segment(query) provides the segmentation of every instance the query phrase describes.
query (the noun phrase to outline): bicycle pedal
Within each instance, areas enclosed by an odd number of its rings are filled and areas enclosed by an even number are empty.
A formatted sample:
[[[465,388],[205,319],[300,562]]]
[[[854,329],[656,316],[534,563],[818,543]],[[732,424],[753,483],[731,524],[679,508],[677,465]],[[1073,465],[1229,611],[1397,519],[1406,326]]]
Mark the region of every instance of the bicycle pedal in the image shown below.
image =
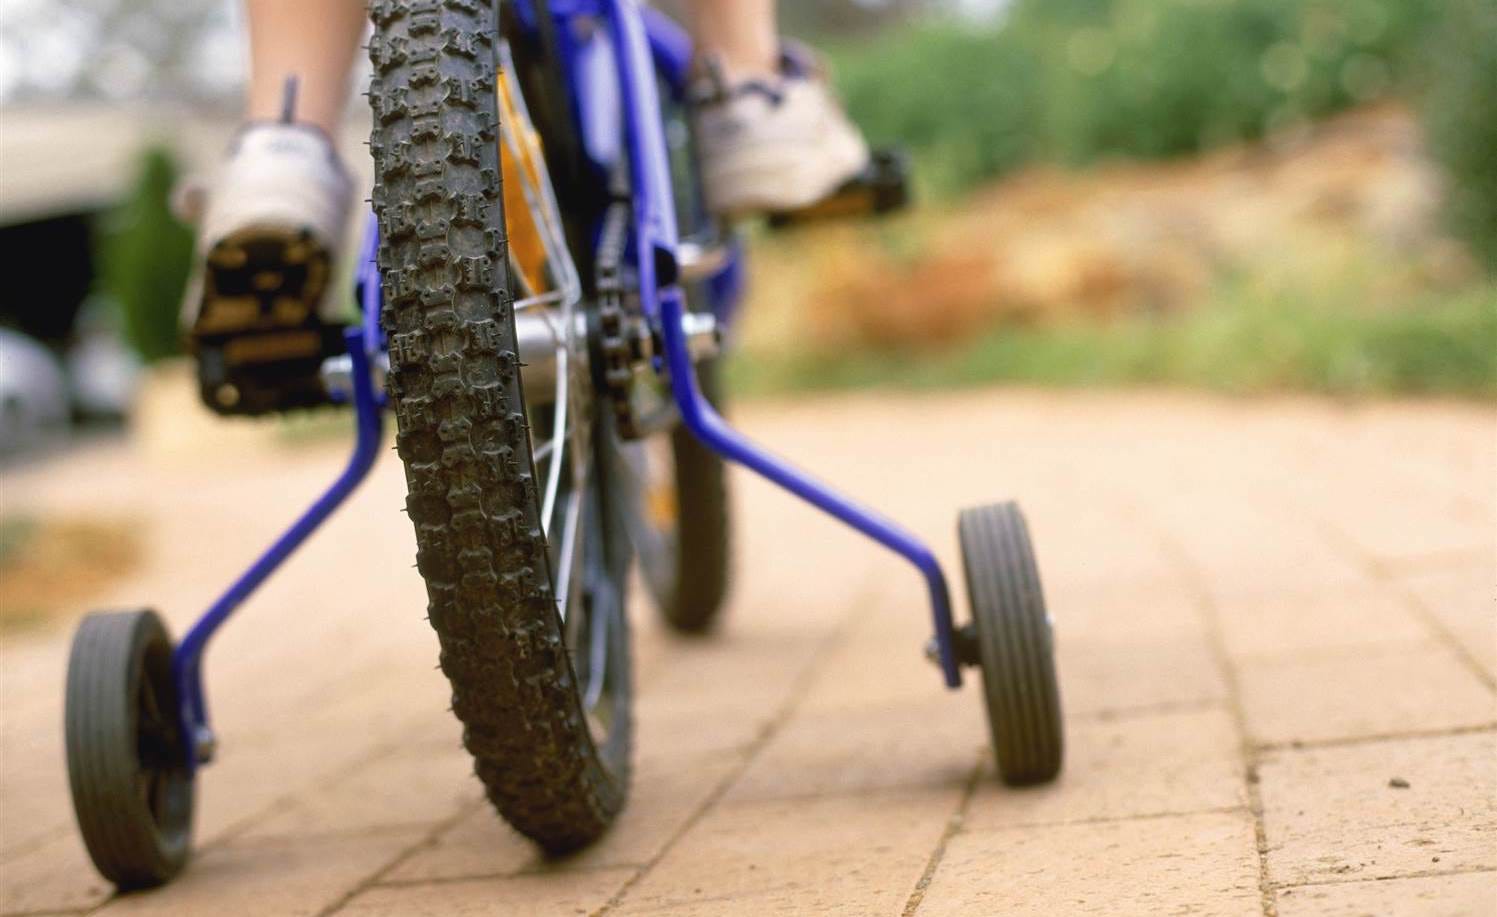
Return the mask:
[[[814,222],[883,215],[905,209],[910,203],[910,170],[908,157],[899,149],[875,150],[862,172],[847,181],[829,196],[805,208],[768,214],[768,224],[773,229],[782,229]]]
[[[191,334],[191,348],[198,361],[200,395],[207,406],[219,414],[253,416],[330,403],[319,374],[324,358],[344,353],[343,326],[323,321],[317,311],[330,274],[330,254],[306,231],[252,228],[219,240],[207,253],[202,300]]]

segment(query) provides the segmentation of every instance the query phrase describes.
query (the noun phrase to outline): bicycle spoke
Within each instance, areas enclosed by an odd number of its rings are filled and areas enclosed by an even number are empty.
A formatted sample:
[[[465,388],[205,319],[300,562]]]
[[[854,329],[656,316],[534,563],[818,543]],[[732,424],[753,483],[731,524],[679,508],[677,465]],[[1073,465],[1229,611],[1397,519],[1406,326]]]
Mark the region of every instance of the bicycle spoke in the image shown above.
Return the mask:
[[[549,537],[551,520],[553,516],[561,480],[562,460],[565,454],[565,437],[570,413],[568,409],[570,383],[568,354],[564,349],[558,348],[556,415],[553,422],[553,430],[551,440],[553,454],[548,466],[547,478],[541,512],[544,533]]]
[[[581,488],[569,492],[563,523],[556,570],[558,611],[563,622],[567,621],[576,573],[586,552],[579,550],[578,536],[585,493]]]
[[[513,307],[516,313],[541,305],[548,305],[562,302],[565,297],[564,293],[558,291],[541,294],[528,293],[525,297],[514,301]]]
[[[559,615],[564,624],[567,622],[575,575],[575,560],[577,556],[576,531],[575,520],[578,515],[577,508],[580,504],[580,496],[573,493],[568,501],[563,526],[563,533],[558,554],[555,576],[557,583],[556,601]]]

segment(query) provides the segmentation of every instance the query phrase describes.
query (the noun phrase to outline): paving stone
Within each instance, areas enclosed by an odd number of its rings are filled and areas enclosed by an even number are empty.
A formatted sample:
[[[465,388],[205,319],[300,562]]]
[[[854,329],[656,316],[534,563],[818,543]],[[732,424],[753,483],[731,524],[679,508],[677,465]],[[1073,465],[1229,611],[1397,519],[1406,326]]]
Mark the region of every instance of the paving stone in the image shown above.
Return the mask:
[[[979,701],[977,685],[969,685],[966,692],[919,702],[887,703],[874,707],[800,711],[781,727],[726,795],[732,801],[855,793],[902,788],[962,788],[968,781],[979,754],[988,744],[987,728],[977,709]]]
[[[442,748],[419,745],[390,752],[351,772],[317,785],[252,824],[240,837],[253,839],[349,833],[396,827],[429,827],[453,817],[459,810],[476,804],[482,797],[482,788],[473,774],[472,757],[461,746]]]
[[[1176,574],[1158,580],[1131,585],[1112,583],[1077,589],[1067,582],[1046,582],[1044,586],[1049,610],[1062,637],[1073,634],[1101,640],[1136,641],[1143,639],[1189,640],[1203,637],[1205,631],[1198,599],[1185,588]]]
[[[326,719],[289,725],[284,734],[246,734],[226,728],[216,761],[199,773],[196,833],[200,843],[211,842],[240,831],[287,808],[291,800],[316,798],[322,787],[344,780],[392,750],[381,730],[363,731],[356,719],[340,715]],[[351,702],[345,693],[331,704],[359,709],[365,701]],[[414,743],[438,756],[429,742]],[[467,781],[449,789],[470,790],[471,783]],[[441,709],[420,716],[436,718]],[[409,700],[420,708],[421,696]]]
[[[1233,657],[1274,657],[1297,656],[1312,652],[1415,643],[1427,638],[1429,632],[1411,610],[1385,587],[1369,583],[1356,586],[1302,594],[1290,593],[1224,602],[1216,608],[1226,649]]]
[[[922,607],[894,606],[876,602],[859,609],[855,619],[840,635],[837,644],[826,648],[817,661],[815,676],[796,703],[796,712],[854,710],[935,701],[939,698],[961,698],[971,691],[952,692],[946,688],[939,669],[925,657],[924,648],[933,631],[928,610]]]
[[[1426,404],[1416,402],[1365,404],[1319,425],[1328,439],[1357,455],[1377,455],[1379,462],[1362,464],[1387,469],[1403,477],[1415,477],[1429,489],[1467,497],[1484,497],[1489,506],[1497,495],[1491,492],[1491,482],[1497,479],[1497,438],[1492,435],[1493,421],[1488,411],[1476,405],[1428,410]],[[1347,472],[1346,463],[1321,465],[1314,477]],[[1340,456],[1331,454],[1328,459],[1333,462]]]
[[[1286,592],[1303,593],[1349,587],[1365,582],[1366,566],[1298,517],[1276,515],[1273,495],[1235,493],[1232,482],[1222,480],[1194,492],[1184,490],[1174,493],[1171,501],[1149,502],[1144,511],[1163,529],[1200,584],[1218,604],[1282,594]]]
[[[1347,746],[1273,752],[1259,766],[1270,878],[1279,885],[1352,879],[1378,879],[1438,870],[1497,869],[1497,734],[1479,733],[1361,743]],[[1406,789],[1389,785],[1396,780],[1408,783]]]
[[[1421,606],[1455,637],[1484,670],[1489,679],[1497,680],[1497,554],[1491,554],[1472,563],[1447,568],[1406,573],[1399,576],[1401,585],[1414,594]]]
[[[1043,511],[1050,501],[1042,499],[1022,503],[1031,533],[1043,585],[1048,592],[1065,595],[1078,590],[1103,597],[1114,590],[1126,592],[1148,588],[1171,581],[1174,568],[1158,539],[1139,538],[1136,523],[1114,512],[1087,511],[1064,503],[1049,512]],[[1106,494],[1092,498],[1106,500]],[[1066,490],[1076,489],[1073,481]]]
[[[1256,742],[1270,744],[1348,739],[1483,726],[1497,720],[1493,694],[1450,650],[1433,642],[1365,650],[1316,653],[1279,659],[1250,659],[1237,662],[1243,707],[1250,735]]]
[[[955,915],[1156,914],[1227,915],[1246,917],[1262,914],[1254,829],[1246,812],[1202,814],[1012,829],[960,832],[951,838],[917,913],[922,917]]]
[[[13,859],[75,829],[69,798],[65,759],[59,747],[54,755],[28,749],[16,755],[17,763],[8,769],[4,796],[0,806],[0,868]],[[0,746],[0,761],[6,760],[11,750]]]
[[[569,872],[562,876],[543,874],[511,877],[503,880],[473,880],[371,887],[359,894],[337,913],[357,917],[477,917],[481,915],[525,915],[529,917],[576,917],[596,912],[634,874],[631,868]]]
[[[153,890],[116,897],[99,913],[107,917],[136,914],[208,915],[241,914],[272,914],[290,917],[317,915],[350,894],[398,856],[421,840],[421,834],[407,830],[395,832],[375,832],[362,835],[283,842],[235,842],[210,848],[194,859],[187,870],[169,885]]]
[[[1240,746],[1231,717],[1222,708],[1190,712],[1130,715],[1113,719],[1072,721],[1068,724],[1064,768],[1056,783],[1035,787],[1015,788],[1001,785],[989,756],[981,782],[968,806],[964,827],[976,831],[1014,826],[1163,814],[1179,814],[1246,806],[1246,781]]]
[[[958,802],[960,789],[722,804],[706,814],[624,898],[618,913],[622,915],[666,912],[758,915],[777,914],[897,914],[903,907]]]
[[[439,833],[432,844],[422,846],[393,869],[386,878],[391,882],[416,883],[434,880],[477,879],[512,875],[542,862],[543,858],[531,843],[507,824],[485,799],[471,805],[456,823]]]
[[[509,827],[486,801],[473,806],[471,811],[434,841],[400,864],[388,878],[401,881],[441,880],[508,875],[535,870],[571,871],[644,864],[655,858],[701,807],[736,763],[729,758],[681,759],[636,773],[630,801],[614,826],[596,844],[561,860],[547,860],[530,841]]]
[[[1058,631],[1056,637],[1057,662],[1063,706],[1069,717],[1082,717],[1166,708],[1195,707],[1226,701],[1227,688],[1204,636],[1127,639],[1096,639],[1087,634]]]
[[[1401,560],[1438,557],[1477,550],[1491,551],[1493,544],[1492,516],[1454,499],[1441,499],[1416,482],[1392,481],[1384,478],[1368,482],[1377,489],[1358,488],[1344,492],[1325,514],[1345,537],[1369,555],[1384,563],[1395,563]],[[1379,499],[1358,499],[1356,495],[1377,492]],[[1342,480],[1340,486],[1355,485],[1354,481]]]
[[[641,764],[652,758],[675,760],[732,756],[745,753],[773,721],[785,699],[765,696],[725,699],[716,710],[703,709],[698,699],[648,692],[636,699],[636,754]]]
[[[7,861],[0,869],[0,914],[77,910],[93,907],[113,894],[113,886],[99,876],[91,862],[76,829],[71,829]]]
[[[797,677],[817,657],[817,629],[810,626],[757,624],[719,640],[679,642],[668,665],[662,665],[651,681],[640,685],[640,693],[657,697],[680,710],[691,709],[713,714],[729,705],[750,706],[770,713],[787,697]]]
[[[1361,917],[1384,914],[1406,917],[1477,917],[1497,910],[1497,871],[1460,874],[1325,884],[1281,889],[1276,897],[1279,917]]]

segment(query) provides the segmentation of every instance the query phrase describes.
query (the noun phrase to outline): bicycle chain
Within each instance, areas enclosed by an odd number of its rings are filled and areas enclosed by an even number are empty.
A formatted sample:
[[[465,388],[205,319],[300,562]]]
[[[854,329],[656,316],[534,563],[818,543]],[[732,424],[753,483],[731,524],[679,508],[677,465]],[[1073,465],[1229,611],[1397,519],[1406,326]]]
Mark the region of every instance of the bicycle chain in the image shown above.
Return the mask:
[[[601,384],[611,402],[619,435],[625,439],[636,439],[642,434],[632,395],[638,351],[637,342],[630,337],[627,312],[624,301],[626,292],[622,274],[629,206],[622,201],[611,204],[605,216],[596,265],[598,351],[596,355],[601,361]]]

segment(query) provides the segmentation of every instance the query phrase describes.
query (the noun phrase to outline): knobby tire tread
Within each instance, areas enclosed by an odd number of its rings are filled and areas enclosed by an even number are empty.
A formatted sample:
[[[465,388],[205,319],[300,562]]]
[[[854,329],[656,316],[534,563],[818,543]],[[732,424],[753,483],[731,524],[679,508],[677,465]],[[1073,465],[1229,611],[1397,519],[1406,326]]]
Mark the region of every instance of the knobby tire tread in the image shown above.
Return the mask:
[[[495,92],[497,13],[491,0],[373,0],[374,33],[371,42],[375,208],[382,234],[379,255],[390,360],[388,384],[408,486],[407,511],[416,531],[418,567],[427,584],[430,623],[440,638],[440,665],[452,685],[452,709],[464,725],[464,740],[489,799],[513,826],[555,854],[581,847],[602,833],[625,803],[629,744],[610,741],[604,759],[589,733],[555,602],[522,389],[507,265]]]

